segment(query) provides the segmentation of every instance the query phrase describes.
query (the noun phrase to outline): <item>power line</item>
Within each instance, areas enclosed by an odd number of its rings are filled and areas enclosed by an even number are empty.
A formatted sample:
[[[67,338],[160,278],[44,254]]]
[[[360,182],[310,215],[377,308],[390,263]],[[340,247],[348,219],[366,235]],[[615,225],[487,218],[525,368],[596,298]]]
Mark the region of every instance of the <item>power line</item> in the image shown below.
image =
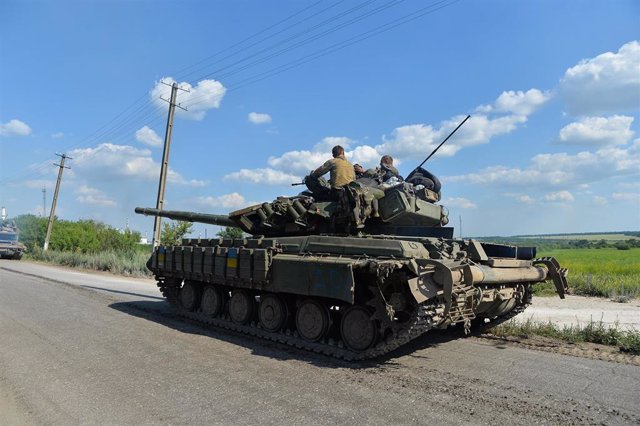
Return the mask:
[[[217,56],[243,44],[248,41],[255,38],[260,35],[297,16],[323,2],[320,0],[307,7],[268,27],[248,37],[199,61],[175,73],[178,74],[210,60]],[[267,37],[263,38],[260,42],[263,42],[289,29],[330,9],[345,1],[341,0],[302,20],[297,22],[290,26]],[[206,67],[201,67],[179,78],[185,80],[186,80],[188,76]]]
[[[295,39],[310,33],[323,26],[336,21],[373,3],[378,0],[368,0],[347,10],[330,17],[313,26],[295,34],[290,36],[287,38],[269,46],[242,59],[233,63],[201,76],[194,80],[198,81],[204,79],[236,65],[240,64],[250,59],[284,44]],[[398,3],[406,0],[393,0],[389,3]],[[222,59],[233,56],[232,54]]]
[[[240,81],[236,85],[228,87],[226,91],[231,92],[282,73],[332,53],[363,41],[429,14],[433,13],[460,1],[461,0],[441,0],[426,7],[422,8],[386,23],[375,28],[364,32],[341,42],[336,43],[320,50],[264,72]],[[188,108],[203,102],[204,101],[200,101],[187,104]],[[200,97],[193,100],[202,98]]]

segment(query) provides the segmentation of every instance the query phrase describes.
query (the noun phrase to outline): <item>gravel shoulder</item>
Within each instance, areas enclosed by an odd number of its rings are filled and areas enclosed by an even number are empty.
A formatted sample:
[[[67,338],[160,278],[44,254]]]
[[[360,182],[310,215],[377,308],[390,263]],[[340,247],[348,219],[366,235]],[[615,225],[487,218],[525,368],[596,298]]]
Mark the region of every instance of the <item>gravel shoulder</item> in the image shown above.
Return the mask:
[[[626,303],[620,303],[602,298],[568,295],[563,300],[558,297],[534,297],[532,304],[522,313],[514,318],[518,321],[532,320],[539,322],[551,322],[559,326],[586,325],[592,321],[600,322],[609,327],[616,326],[623,330],[630,329],[640,330],[640,299],[633,299]]]

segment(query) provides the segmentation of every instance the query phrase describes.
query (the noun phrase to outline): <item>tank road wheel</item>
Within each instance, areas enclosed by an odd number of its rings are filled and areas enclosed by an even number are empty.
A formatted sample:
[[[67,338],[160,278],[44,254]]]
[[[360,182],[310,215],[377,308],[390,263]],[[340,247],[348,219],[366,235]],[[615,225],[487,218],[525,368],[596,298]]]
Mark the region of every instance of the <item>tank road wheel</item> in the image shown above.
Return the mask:
[[[368,310],[361,306],[352,306],[347,309],[342,318],[340,328],[341,334],[343,341],[347,347],[354,351],[359,352],[366,350],[375,344],[378,333],[378,328],[376,323],[371,319],[371,315]]]
[[[313,342],[321,340],[326,334],[330,326],[330,320],[329,313],[326,306],[315,300],[304,300],[297,310],[296,317],[296,328],[300,336],[307,341]]]
[[[195,310],[199,303],[199,295],[198,289],[196,285],[189,281],[185,281],[180,291],[179,295],[181,304],[186,310],[191,311]]]
[[[280,297],[274,294],[266,294],[261,297],[258,313],[260,323],[264,329],[270,332],[275,332],[280,330],[285,325],[288,315],[286,304],[284,302]]]
[[[255,299],[245,290],[233,290],[229,305],[229,314],[233,322],[240,324],[246,324],[252,319],[255,306]]]
[[[204,288],[202,295],[201,302],[200,306],[201,310],[205,315],[214,317],[218,315],[221,311],[223,306],[223,298],[222,294],[218,288],[209,285]]]

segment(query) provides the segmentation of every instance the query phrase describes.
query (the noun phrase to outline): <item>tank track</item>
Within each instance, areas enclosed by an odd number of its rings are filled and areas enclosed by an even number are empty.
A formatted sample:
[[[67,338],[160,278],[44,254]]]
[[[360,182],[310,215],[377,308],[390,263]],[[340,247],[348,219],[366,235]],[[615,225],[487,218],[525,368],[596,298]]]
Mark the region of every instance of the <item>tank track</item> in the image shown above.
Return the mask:
[[[410,320],[405,323],[403,328],[395,332],[393,336],[378,343],[368,350],[361,352],[355,352],[346,348],[342,342],[330,338],[320,342],[310,342],[298,337],[296,332],[290,329],[279,332],[269,332],[261,328],[257,321],[245,325],[234,323],[227,315],[220,317],[210,317],[198,312],[189,311],[183,308],[178,297],[178,287],[172,286],[164,286],[162,281],[158,281],[158,286],[161,292],[177,313],[182,317],[202,323],[275,342],[316,353],[347,361],[357,361],[375,358],[388,353],[407,343],[434,328],[433,317],[434,307],[429,305],[425,306],[418,306]]]

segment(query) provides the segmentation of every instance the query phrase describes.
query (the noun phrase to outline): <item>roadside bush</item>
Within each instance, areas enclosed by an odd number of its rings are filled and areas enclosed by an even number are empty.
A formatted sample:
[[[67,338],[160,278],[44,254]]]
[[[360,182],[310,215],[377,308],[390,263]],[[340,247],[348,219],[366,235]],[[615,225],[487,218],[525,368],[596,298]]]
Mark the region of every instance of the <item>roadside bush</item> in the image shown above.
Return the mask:
[[[140,239],[140,232],[126,230],[122,232],[103,223],[91,220],[69,221],[56,219],[53,226],[49,246],[50,250],[84,253],[93,253],[112,250],[129,251],[134,251]],[[37,217],[33,215],[22,215],[15,218],[20,230],[20,241],[24,243],[30,251],[43,247],[46,234],[48,219]]]

